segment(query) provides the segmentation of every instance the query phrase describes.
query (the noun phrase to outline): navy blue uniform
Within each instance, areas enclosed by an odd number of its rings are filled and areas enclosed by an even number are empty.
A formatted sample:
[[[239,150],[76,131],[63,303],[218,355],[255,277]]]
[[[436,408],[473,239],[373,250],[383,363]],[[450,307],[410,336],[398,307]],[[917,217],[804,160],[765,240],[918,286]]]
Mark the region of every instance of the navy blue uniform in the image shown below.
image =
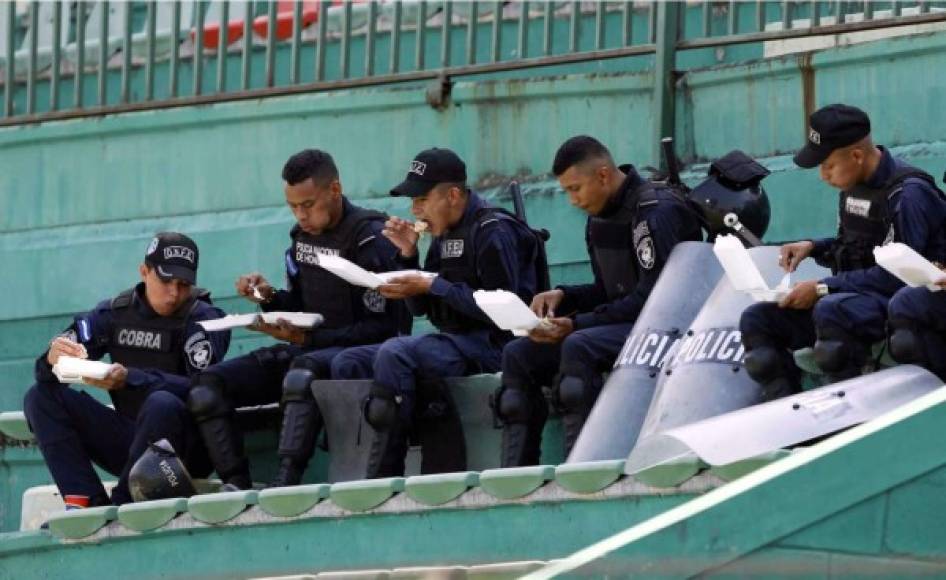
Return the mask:
[[[756,303],[743,313],[740,323],[743,339],[749,353],[760,347],[773,347],[782,359],[771,367],[780,369],[769,374],[787,376],[796,389],[799,372],[783,352],[813,345],[818,341],[839,338],[847,351],[838,357],[848,361],[846,369],[839,363],[840,373],[834,376],[827,363],[819,362],[832,378],[846,378],[845,374],[856,374],[865,363],[870,344],[884,339],[888,300],[904,285],[880,266],[871,264],[866,267],[847,268],[828,259],[833,255],[838,255],[844,233],[844,223],[848,216],[864,208],[853,204],[841,208],[841,221],[837,237],[817,240],[811,257],[834,268],[834,274],[820,281],[828,286],[830,294],[817,302],[813,310],[780,309],[775,303]],[[889,220],[889,229],[881,243],[902,242],[932,260],[943,260],[946,255],[946,205],[935,187],[926,179],[907,177],[886,199],[886,214]],[[880,189],[903,164],[881,146],[882,157],[877,169],[864,186]],[[747,357],[747,368],[752,372],[752,364]],[[765,377],[753,377],[763,383]],[[820,355],[816,346],[816,359]]]
[[[556,312],[557,316],[573,314],[574,331],[558,344],[537,343],[527,338],[516,339],[504,348],[502,365],[504,390],[499,395],[499,416],[509,425],[531,425],[528,444],[521,438],[504,442],[503,466],[534,464],[539,460],[539,438],[547,413],[540,386],[552,384],[557,373],[564,384],[572,383],[575,393],[559,392],[566,412],[566,454],[573,443],[600,389],[602,373],[611,368],[675,245],[682,241],[698,241],[703,239],[699,220],[677,193],[644,180],[631,165],[620,167],[627,175],[619,190],[598,216],[588,217],[585,238],[594,276],[594,283],[559,287],[565,295]],[[507,441],[514,428],[510,426],[504,434]]]
[[[488,204],[471,191],[466,208],[458,224],[432,241],[424,262],[424,270],[439,273],[427,295],[407,299],[408,309],[416,316],[428,315],[440,332],[419,336],[393,338],[381,344],[349,349],[338,355],[332,363],[333,378],[348,379],[373,377],[377,386],[398,401],[399,422],[404,426],[416,418],[429,418],[425,395],[424,409],[415,408],[418,398],[418,388],[429,384],[438,385],[443,378],[499,371],[502,348],[511,335],[497,328],[476,304],[472,294],[476,290],[509,290],[528,303],[536,292],[537,276],[535,263],[537,248],[534,236],[523,224],[499,212],[490,212]],[[403,472],[404,442],[403,433],[398,433],[380,471],[370,475],[392,475]],[[400,261],[403,268],[418,268],[419,258],[415,256]],[[443,393],[441,385],[429,388],[434,398]],[[463,465],[464,457],[455,460],[455,465]],[[452,450],[458,458],[463,449]],[[425,441],[425,462],[429,458]]]
[[[377,291],[353,286],[318,266],[318,254],[341,255],[369,271],[381,272],[396,269],[396,248],[381,234],[385,216],[355,206],[344,198],[342,219],[334,229],[317,236],[307,235],[296,227],[292,231],[293,244],[286,253],[287,289],[277,291],[272,301],[262,307],[268,311],[296,311],[321,313],[325,319],[322,325],[306,332],[304,345],[278,344],[215,365],[204,372],[191,390],[188,404],[197,419],[216,471],[224,481],[243,488],[250,486],[248,462],[244,458],[242,436],[233,425],[232,416],[234,408],[274,403],[283,399],[283,379],[291,367],[307,368],[315,378],[328,378],[331,359],[344,348],[362,344],[378,343],[409,329],[409,321],[401,305],[385,299]],[[309,407],[315,405],[305,388],[298,393]],[[312,450],[293,450],[296,455],[311,455]]]
[[[891,353],[898,362],[918,364],[927,368],[946,382],[946,291],[932,292],[925,288],[917,288],[905,287],[898,291],[890,301],[888,311],[893,332],[890,339]]]
[[[25,413],[61,496],[76,495],[89,497],[92,506],[108,503],[108,497],[92,466],[92,462],[120,478],[111,498],[114,504],[130,502],[127,479],[130,468],[147,447],[148,442],[167,438],[191,472],[198,476],[210,473],[209,462],[184,403],[192,375],[223,359],[229,346],[230,332],[207,333],[196,322],[223,317],[223,311],[198,298],[183,323],[182,339],[177,342],[177,352],[167,352],[168,345],[160,344],[168,335],[148,340],[118,326],[112,300],[103,301],[90,311],[77,316],[63,335],[85,346],[90,359],[97,360],[117,349],[122,342],[133,347],[137,342],[143,358],[177,359],[177,372],[145,366],[129,367],[125,389],[112,393],[116,410],[109,409],[88,395],[59,382],[48,363],[45,353],[37,359],[35,367],[36,384],[26,393],[24,407]],[[137,298],[127,307],[135,309],[134,315],[146,322],[160,318],[143,299],[143,283],[136,287]],[[156,349],[149,354],[149,346]]]

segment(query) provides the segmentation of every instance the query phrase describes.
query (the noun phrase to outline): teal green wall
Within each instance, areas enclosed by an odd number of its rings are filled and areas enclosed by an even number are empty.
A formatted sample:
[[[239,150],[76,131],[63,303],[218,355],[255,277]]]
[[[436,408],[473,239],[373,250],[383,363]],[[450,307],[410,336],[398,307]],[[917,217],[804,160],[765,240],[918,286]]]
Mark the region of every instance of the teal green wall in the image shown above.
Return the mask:
[[[618,159],[651,165],[653,124],[651,56],[608,61],[606,71],[590,65],[524,72],[513,78],[457,78],[447,109],[437,112],[424,103],[424,84],[357,89],[0,129],[0,249],[7,300],[0,304],[0,410],[19,409],[32,377],[33,360],[71,315],[136,282],[136,267],[153,232],[172,228],[192,234],[202,248],[200,281],[227,311],[249,311],[250,305],[234,297],[233,279],[245,271],[260,270],[274,280],[282,280],[282,256],[292,218],[283,204],[279,170],[288,155],[307,146],[331,150],[340,167],[346,193],[361,203],[405,215],[405,203],[386,197],[387,188],[401,179],[414,152],[433,145],[453,147],[466,159],[474,185],[503,204],[500,185],[515,176],[523,181],[530,220],[553,231],[550,251],[555,282],[580,281],[588,275],[582,237],[583,216],[572,208],[547,174],[556,146],[576,133],[594,134],[610,146]],[[695,182],[706,160],[739,146],[774,170],[765,183],[774,205],[769,240],[830,234],[835,224],[835,197],[814,172],[794,169],[789,155],[804,140],[804,90],[799,57],[785,57],[768,61],[684,71],[678,83],[676,138],[684,158],[697,164],[687,178]],[[945,78],[939,74],[946,34],[936,33],[827,51],[812,55],[814,102],[820,105],[841,100],[864,107],[873,115],[875,138],[938,176],[946,169]],[[267,341],[238,330],[230,354],[241,354]]]

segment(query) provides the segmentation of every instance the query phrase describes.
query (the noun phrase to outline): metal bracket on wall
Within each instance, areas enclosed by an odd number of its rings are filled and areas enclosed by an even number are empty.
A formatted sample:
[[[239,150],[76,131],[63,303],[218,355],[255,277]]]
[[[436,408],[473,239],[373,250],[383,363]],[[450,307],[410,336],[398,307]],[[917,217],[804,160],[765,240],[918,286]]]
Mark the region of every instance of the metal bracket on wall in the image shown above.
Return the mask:
[[[435,110],[442,111],[446,108],[448,99],[452,88],[452,82],[448,76],[442,73],[427,87],[425,98],[426,102]]]

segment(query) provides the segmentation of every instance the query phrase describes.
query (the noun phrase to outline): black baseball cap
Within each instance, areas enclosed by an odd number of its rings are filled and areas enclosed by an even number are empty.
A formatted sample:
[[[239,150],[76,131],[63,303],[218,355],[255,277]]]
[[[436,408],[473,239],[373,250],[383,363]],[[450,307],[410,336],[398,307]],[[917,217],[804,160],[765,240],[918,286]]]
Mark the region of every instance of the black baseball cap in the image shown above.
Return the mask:
[[[199,257],[198,247],[193,240],[182,234],[174,232],[160,232],[151,241],[146,252],[145,263],[153,267],[158,277],[165,281],[177,278],[189,284],[195,284]]]
[[[842,104],[832,104],[815,111],[809,118],[808,141],[804,148],[794,156],[794,163],[803,168],[812,168],[818,166],[835,150],[854,144],[870,134],[871,127],[868,115],[863,111],[855,107]]]
[[[448,149],[442,148],[432,148],[421,152],[412,161],[406,178],[389,192],[393,196],[417,197],[425,195],[439,183],[465,183],[467,178],[465,164],[456,153]]]

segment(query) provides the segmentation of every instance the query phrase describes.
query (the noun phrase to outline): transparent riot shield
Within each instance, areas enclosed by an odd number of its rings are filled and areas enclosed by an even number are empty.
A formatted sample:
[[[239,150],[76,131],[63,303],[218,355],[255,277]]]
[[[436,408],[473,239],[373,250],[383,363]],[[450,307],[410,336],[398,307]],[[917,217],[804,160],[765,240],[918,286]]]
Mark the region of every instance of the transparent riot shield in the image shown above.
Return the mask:
[[[661,366],[671,357],[679,341],[722,276],[722,269],[713,253],[713,245],[702,242],[683,242],[674,248],[631,332],[566,462],[578,462],[625,458],[634,446],[655,390]]]
[[[625,472],[631,474],[692,454],[688,447],[676,439],[662,436],[667,430],[756,404],[761,402],[761,386],[750,377],[743,367],[744,349],[738,328],[741,314],[754,301],[748,294],[736,291],[724,275],[685,334],[672,358],[661,369],[655,393],[635,446],[628,457]],[[760,246],[749,250],[749,254],[770,287],[776,286],[784,274],[778,264],[779,246]],[[792,283],[823,278],[830,273],[810,260],[805,260],[792,275]]]

